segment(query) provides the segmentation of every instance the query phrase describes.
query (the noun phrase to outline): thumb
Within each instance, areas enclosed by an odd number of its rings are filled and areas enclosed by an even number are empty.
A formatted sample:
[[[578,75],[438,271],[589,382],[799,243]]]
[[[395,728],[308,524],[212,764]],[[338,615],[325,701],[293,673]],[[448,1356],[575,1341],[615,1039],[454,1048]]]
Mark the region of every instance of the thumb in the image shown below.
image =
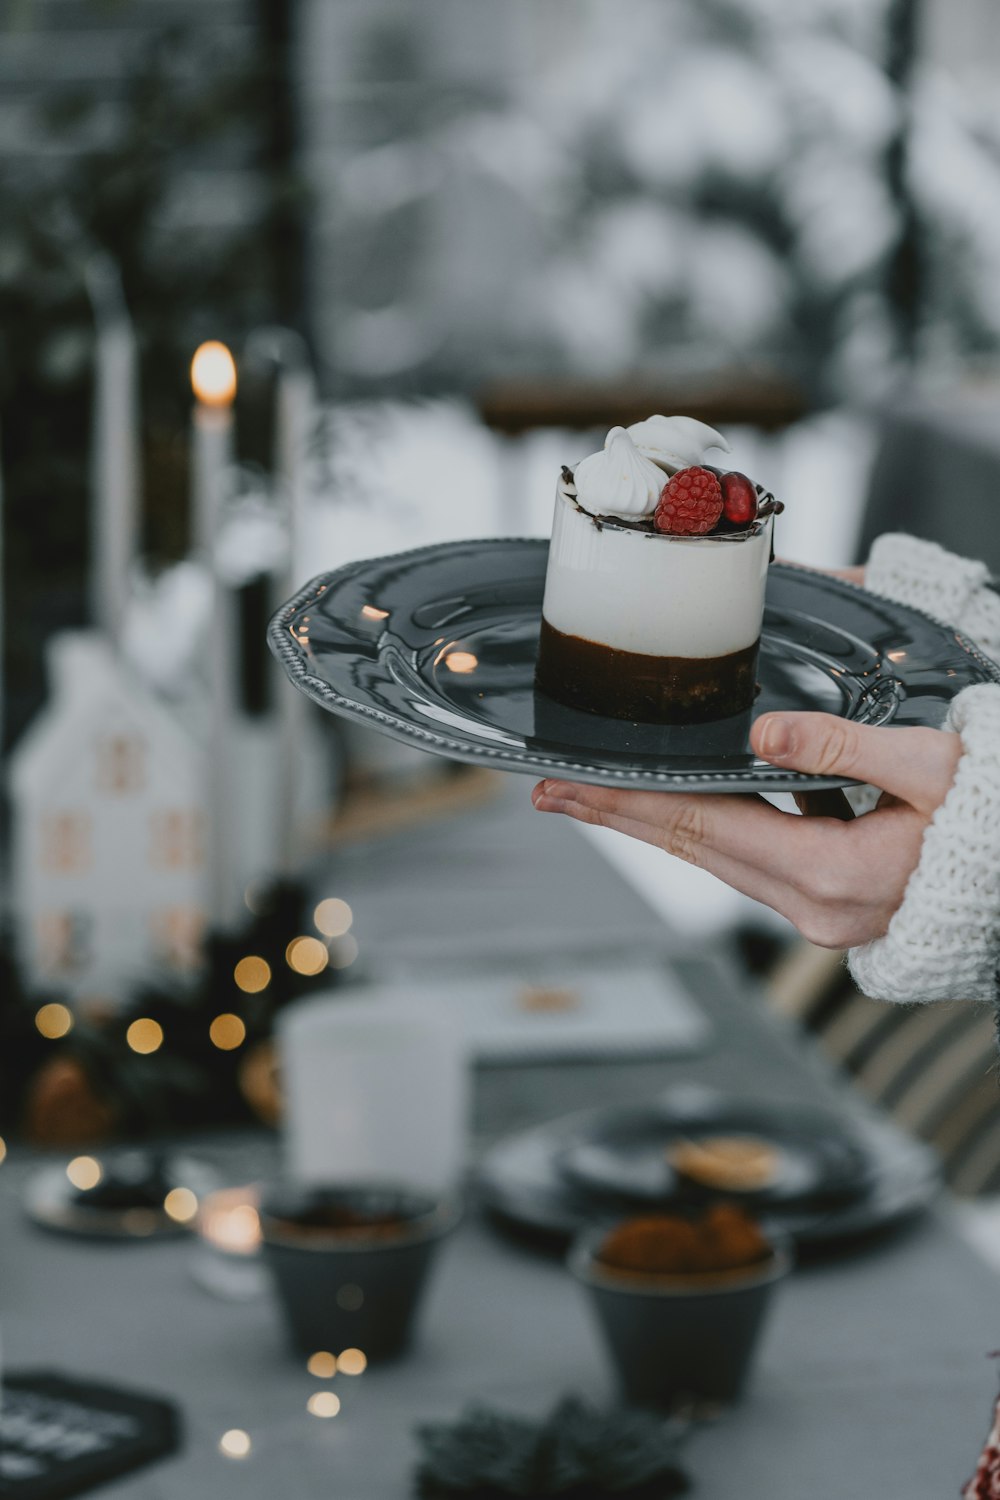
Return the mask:
[[[934,729],[861,725],[828,713],[767,713],[756,720],[751,730],[751,745],[756,754],[772,764],[814,775],[844,777],[871,784],[928,813],[941,803],[952,781],[962,748],[958,734]]]

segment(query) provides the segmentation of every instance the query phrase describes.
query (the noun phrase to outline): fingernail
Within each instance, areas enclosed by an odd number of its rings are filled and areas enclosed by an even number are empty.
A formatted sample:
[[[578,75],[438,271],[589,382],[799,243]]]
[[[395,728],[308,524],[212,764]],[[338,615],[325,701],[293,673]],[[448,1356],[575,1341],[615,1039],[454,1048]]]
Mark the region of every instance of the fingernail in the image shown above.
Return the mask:
[[[765,720],[759,742],[759,752],[766,759],[778,759],[786,755],[791,750],[792,736],[791,728],[786,719],[774,714]]]

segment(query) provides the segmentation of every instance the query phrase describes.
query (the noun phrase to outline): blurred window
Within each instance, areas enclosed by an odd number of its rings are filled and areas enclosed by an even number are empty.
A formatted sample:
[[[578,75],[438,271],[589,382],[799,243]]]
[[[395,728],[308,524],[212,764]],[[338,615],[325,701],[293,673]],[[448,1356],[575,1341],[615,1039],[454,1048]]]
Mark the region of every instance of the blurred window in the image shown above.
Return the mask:
[[[202,865],[202,819],[195,810],[172,809],[152,813],[150,820],[150,844],[149,859],[151,867],[159,869],[196,869]]]
[[[89,869],[92,863],[91,831],[92,823],[89,815],[82,813],[57,812],[43,815],[41,822],[41,866],[46,872],[60,874],[80,873]]]
[[[37,920],[38,956],[41,973],[54,977],[71,974],[85,968],[90,959],[91,920],[87,914],[76,912],[48,912],[41,914]]]
[[[102,739],[98,746],[97,784],[100,790],[116,795],[132,794],[141,790],[145,783],[145,763],[146,745],[144,739],[137,735],[116,734]]]
[[[151,915],[150,922],[153,941],[163,962],[173,969],[194,970],[200,960],[204,926],[204,914],[198,907],[177,905],[154,911]]]

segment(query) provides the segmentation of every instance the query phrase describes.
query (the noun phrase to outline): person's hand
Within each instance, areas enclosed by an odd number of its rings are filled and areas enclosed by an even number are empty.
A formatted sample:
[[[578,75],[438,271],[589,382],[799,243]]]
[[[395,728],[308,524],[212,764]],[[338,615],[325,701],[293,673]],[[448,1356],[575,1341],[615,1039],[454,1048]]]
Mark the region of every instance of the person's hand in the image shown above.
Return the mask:
[[[854,565],[843,568],[833,569],[820,568],[810,563],[808,569],[864,587],[866,570],[864,565]],[[794,566],[798,565],[785,558],[775,558],[776,561]]]
[[[840,569],[818,569],[817,571],[826,572],[830,576],[864,587],[865,583],[865,565],[855,565]]]
[[[874,785],[884,793],[874,811],[851,822],[781,811],[757,796],[629,791],[553,780],[541,781],[532,792],[536,810],[563,813],[582,822],[616,829],[701,868],[787,917],[806,938],[823,947],[844,948],[863,944],[884,934],[918,860],[924,829],[950,787],[962,749],[958,734],[932,729],[863,726],[821,713],[770,713],[756,720],[750,734],[754,753],[774,765],[819,776],[843,776]]]

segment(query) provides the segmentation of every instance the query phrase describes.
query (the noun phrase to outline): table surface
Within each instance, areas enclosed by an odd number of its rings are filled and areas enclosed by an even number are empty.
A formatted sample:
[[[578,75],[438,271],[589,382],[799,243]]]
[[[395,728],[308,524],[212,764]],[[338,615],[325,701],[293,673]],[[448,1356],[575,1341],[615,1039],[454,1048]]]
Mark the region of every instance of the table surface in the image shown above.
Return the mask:
[[[75,1241],[34,1231],[20,1214],[20,1196],[39,1159],[14,1150],[0,1173],[0,1322],[8,1368],[48,1367],[164,1393],[181,1403],[186,1436],[182,1453],[104,1488],[109,1500],[272,1500],[283,1493],[300,1500],[391,1500],[411,1494],[415,1423],[453,1418],[472,1399],[539,1414],[569,1389],[602,1404],[615,1400],[611,1373],[581,1292],[559,1263],[508,1240],[472,1214],[442,1250],[411,1354],[397,1363],[333,1381],[343,1408],[330,1422],[308,1416],[305,1402],[317,1384],[288,1349],[271,1299],[227,1303],[202,1290],[191,1275],[198,1248],[187,1240],[120,1246]],[[697,1496],[708,1500],[863,1500],[937,1500],[957,1494],[980,1449],[996,1382],[988,1354],[1000,1341],[998,1279],[953,1232],[946,1205],[905,1229],[831,1262],[803,1267],[780,1289],[750,1391],[740,1405],[694,1433],[687,1452]],[[337,855],[337,891],[352,902],[361,951],[398,964],[462,948],[470,955],[516,942],[582,949],[603,943],[678,943],[572,825],[530,812],[527,781],[510,777],[494,804],[466,816]],[[715,1044],[696,1058],[483,1068],[476,1074],[475,1131],[478,1148],[506,1131],[591,1104],[643,1097],[679,1080],[700,1079],[748,1096],[852,1104],[830,1072],[762,1011],[758,996],[719,956],[689,955],[687,971],[715,1028]],[[200,1150],[233,1182],[270,1174],[277,1164],[277,1144],[264,1134],[206,1140]],[[241,1462],[221,1457],[217,1440],[232,1426],[249,1431],[254,1451]]]

